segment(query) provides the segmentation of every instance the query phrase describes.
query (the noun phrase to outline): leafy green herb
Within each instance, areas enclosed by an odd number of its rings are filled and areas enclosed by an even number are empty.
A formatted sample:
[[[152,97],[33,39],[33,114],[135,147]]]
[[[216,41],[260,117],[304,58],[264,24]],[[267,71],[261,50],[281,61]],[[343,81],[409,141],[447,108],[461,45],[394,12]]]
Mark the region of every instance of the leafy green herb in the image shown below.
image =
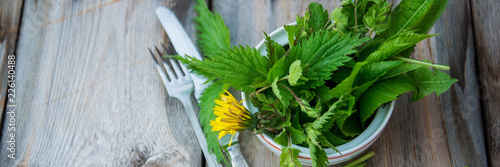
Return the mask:
[[[394,77],[384,80],[378,82],[371,86],[361,97],[359,101],[359,106],[360,114],[362,122],[366,121],[375,111],[381,104],[389,102],[396,99],[400,95],[406,92],[408,92],[416,89],[415,85],[413,84],[413,80],[409,77],[405,75],[399,75],[401,76]]]
[[[212,109],[215,105],[214,100],[226,89],[230,87],[249,93],[252,104],[260,110],[254,114],[257,119],[252,127],[255,133],[265,133],[274,138],[275,142],[282,145],[281,166],[300,166],[298,159],[299,149],[293,148],[292,144],[308,147],[311,155],[312,166],[326,166],[328,160],[324,149],[329,148],[339,152],[335,147],[350,141],[362,132],[380,106],[394,100],[403,93],[413,91],[412,101],[416,101],[434,92],[438,96],[450,88],[453,83],[457,81],[438,69],[449,70],[448,66],[408,58],[416,43],[433,36],[426,33],[442,13],[448,0],[404,0],[392,11],[392,5],[383,0],[373,0],[343,1],[340,7],[335,8],[330,14],[321,4],[311,3],[303,17],[296,16],[297,25],[284,25],[289,44],[284,46],[274,41],[266,33],[265,44],[267,55],[263,57],[255,48],[239,46],[229,47],[229,33],[220,16],[209,11],[202,0],[197,0],[198,4],[195,8],[201,16],[196,18],[200,48],[206,55],[205,62],[191,57],[185,58],[177,57],[193,71],[207,77],[212,82],[202,95],[201,102],[200,118],[210,148],[217,156],[219,161],[224,158],[217,140],[217,133],[210,131],[210,121],[215,119]],[[435,68],[432,72],[429,67]]]
[[[295,148],[289,147],[282,147],[282,152],[283,152],[280,156],[280,166],[287,167],[293,167],[302,166],[299,161],[298,159],[298,155],[300,152],[300,150]]]
[[[297,85],[297,81],[299,80],[302,75],[302,69],[300,65],[301,65],[301,61],[300,60],[296,60],[295,62],[290,65],[289,75],[289,79],[288,80],[291,86],[293,86]]]
[[[309,22],[308,23],[308,27],[312,29],[317,32],[318,31],[324,29],[329,22],[330,20],[329,19],[328,12],[324,9],[322,5],[317,3],[311,3],[309,6],[307,11],[306,12],[306,18],[308,15],[309,19],[308,17]]]
[[[433,92],[436,92],[437,97],[438,96],[444,92],[449,89],[452,84],[458,81],[457,79],[451,78],[446,74],[440,71],[441,70],[434,69],[434,73],[431,72],[431,70],[425,67],[422,67],[410,72],[409,73],[409,77],[410,75],[413,79],[415,85],[418,86],[418,91],[414,92],[411,101],[413,102],[418,100],[428,95]]]
[[[367,13],[365,14],[363,18],[363,22],[367,27],[371,29],[369,34],[367,35],[370,36],[372,31],[376,33],[379,34],[383,32],[389,28],[390,24],[390,18],[388,15],[391,9],[391,5],[386,2],[387,1],[383,1],[373,5],[369,8]]]
[[[200,104],[199,102],[200,107],[199,116],[201,124],[203,127],[204,134],[206,135],[208,147],[208,150],[212,150],[212,151],[216,156],[218,161],[224,160],[225,164],[229,164],[223,153],[218,141],[218,132],[211,131],[210,120],[213,120],[217,117],[213,113],[212,109],[216,106],[215,100],[222,94],[224,89],[228,89],[219,81],[215,81],[210,84],[202,93],[200,99]]]
[[[220,49],[225,49],[230,47],[230,38],[229,31],[224,22],[221,16],[217,13],[213,13],[209,10],[207,6],[203,0],[196,0],[197,5],[193,8],[198,12],[198,16],[193,19],[198,23],[195,27],[200,33],[197,34],[198,39],[197,42],[202,52],[206,55],[217,55]]]

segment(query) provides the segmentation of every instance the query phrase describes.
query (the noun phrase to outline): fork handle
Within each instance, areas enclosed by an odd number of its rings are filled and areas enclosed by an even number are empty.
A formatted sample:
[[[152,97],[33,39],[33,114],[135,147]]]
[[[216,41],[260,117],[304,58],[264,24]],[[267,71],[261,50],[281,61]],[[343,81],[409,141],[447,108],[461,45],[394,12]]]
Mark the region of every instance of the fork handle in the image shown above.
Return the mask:
[[[199,143],[206,160],[208,166],[211,167],[223,167],[217,161],[215,155],[209,152],[207,148],[207,142],[198,120],[193,108],[192,104],[193,104],[190,96],[187,96],[187,97],[179,99],[182,103],[184,107],[190,121],[192,127],[194,131]]]

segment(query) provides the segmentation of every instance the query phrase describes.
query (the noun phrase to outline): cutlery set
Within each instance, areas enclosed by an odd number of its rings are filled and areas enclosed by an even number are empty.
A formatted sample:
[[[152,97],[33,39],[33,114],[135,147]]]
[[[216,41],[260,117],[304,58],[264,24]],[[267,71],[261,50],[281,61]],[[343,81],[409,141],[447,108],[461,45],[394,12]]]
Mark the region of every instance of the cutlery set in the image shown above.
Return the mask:
[[[192,73],[181,63],[175,60],[170,59],[164,60],[160,57],[163,55],[175,55],[177,54],[183,56],[188,55],[203,60],[180,23],[173,13],[167,7],[158,7],[156,10],[157,15],[168,36],[171,41],[171,45],[160,45],[163,52],[155,46],[154,51],[148,49],[151,55],[156,64],[157,70],[161,78],[168,93],[167,96],[175,97],[181,101],[184,107],[190,122],[195,132],[196,136],[209,167],[219,167],[223,166],[216,160],[216,156],[207,149],[207,142],[193,108],[193,103],[191,99],[191,95],[194,90],[194,95],[198,101],[207,84],[204,82],[208,81],[203,77]],[[237,167],[248,167],[248,165],[241,153],[239,145],[237,142],[238,138],[238,134],[236,134],[232,141],[233,144],[225,150],[229,157],[231,157],[231,165]],[[228,144],[231,140],[230,136],[225,136],[218,141],[223,145]]]

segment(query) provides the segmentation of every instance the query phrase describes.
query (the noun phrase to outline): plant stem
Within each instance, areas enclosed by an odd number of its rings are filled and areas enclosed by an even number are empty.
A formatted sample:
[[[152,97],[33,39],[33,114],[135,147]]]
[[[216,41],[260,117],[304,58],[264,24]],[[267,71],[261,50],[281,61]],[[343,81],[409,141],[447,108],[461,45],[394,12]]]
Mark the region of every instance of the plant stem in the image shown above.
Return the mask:
[[[322,29],[324,30],[328,30],[324,28],[328,27],[326,26],[331,22],[331,18],[330,20],[329,18],[327,22]]]
[[[326,30],[328,30],[332,28],[333,28],[334,24],[335,26],[337,22],[333,22],[329,27],[328,26]]]
[[[283,116],[279,114],[274,106],[275,105],[270,104],[270,105],[274,110],[275,114],[285,122],[286,120]]]
[[[265,90],[270,87],[271,87],[271,85],[267,85],[269,86],[266,86],[258,90],[250,95],[250,97],[254,96],[256,93],[259,93]],[[277,81],[278,82],[288,79],[290,76],[286,76]]]
[[[291,143],[292,145],[291,141],[291,137],[288,131],[287,130],[288,143],[288,147],[291,147]],[[290,148],[290,152],[291,154],[291,150]],[[292,156],[291,155],[291,157],[292,157]]]
[[[267,86],[262,88],[251,94],[250,97],[254,96],[256,93],[259,93],[265,90],[270,87],[272,86],[269,85]]]
[[[291,89],[283,85],[277,85],[280,86],[286,89],[290,92],[291,92],[291,93],[294,97],[296,100],[297,101],[303,106],[305,106],[301,100],[297,97]]]
[[[449,71],[450,69],[450,67],[445,65],[435,64],[431,63],[418,60],[412,59],[411,59],[397,56],[393,58],[396,60],[401,60],[405,62],[417,64],[435,68]]]
[[[355,16],[355,32],[357,35],[357,0],[355,0],[354,12]]]
[[[361,163],[374,156],[376,154],[372,151],[368,153],[356,160],[344,166],[345,167],[352,167],[357,165]]]
[[[373,34],[374,29],[371,29],[368,35],[368,37],[371,37],[372,32]]]
[[[290,47],[285,53],[282,58],[285,58],[289,53],[291,49]],[[293,45],[288,45],[291,46]]]
[[[288,76],[290,75],[286,76],[277,81],[278,82],[288,79],[290,76]]]

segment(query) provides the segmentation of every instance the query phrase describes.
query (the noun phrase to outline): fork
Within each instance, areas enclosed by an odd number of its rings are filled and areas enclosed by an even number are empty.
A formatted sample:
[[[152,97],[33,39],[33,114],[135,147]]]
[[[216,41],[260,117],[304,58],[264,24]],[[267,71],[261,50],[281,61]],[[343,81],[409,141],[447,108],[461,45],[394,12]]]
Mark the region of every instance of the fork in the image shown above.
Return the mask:
[[[158,48],[155,45],[155,49],[158,55],[154,54],[148,47],[149,52],[155,61],[157,69],[163,81],[165,87],[167,91],[167,96],[171,96],[179,99],[182,103],[188,116],[190,122],[195,132],[198,141],[201,147],[207,163],[209,167],[221,167],[221,165],[212,157],[208,151],[207,146],[207,142],[196,115],[195,114],[192,104],[191,96],[193,92],[194,88],[194,84],[185,66],[177,61],[168,58],[169,64],[161,59],[159,55],[162,55]],[[166,52],[166,53],[171,55],[176,52],[171,47],[166,47],[163,45],[161,45]],[[161,64],[158,62],[162,62]]]

